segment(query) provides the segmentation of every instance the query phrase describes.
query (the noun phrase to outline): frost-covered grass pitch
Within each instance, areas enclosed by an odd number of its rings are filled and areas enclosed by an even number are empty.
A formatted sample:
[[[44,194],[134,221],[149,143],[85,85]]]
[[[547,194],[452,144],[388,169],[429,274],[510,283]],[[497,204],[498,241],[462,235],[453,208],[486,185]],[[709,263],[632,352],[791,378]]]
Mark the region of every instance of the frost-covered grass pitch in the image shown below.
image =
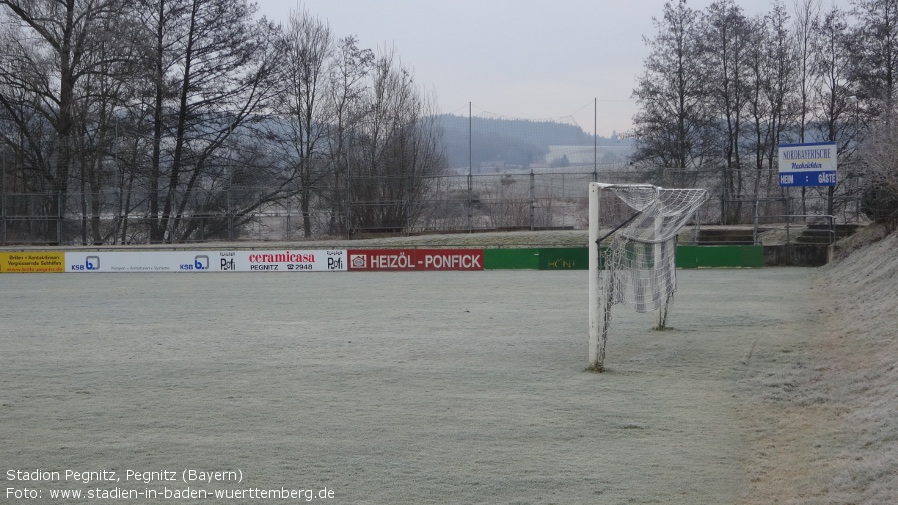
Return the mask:
[[[336,503],[655,503],[722,504],[746,500],[757,477],[761,413],[784,370],[782,361],[822,325],[810,269],[679,271],[679,288],[666,332],[651,331],[652,317],[615,306],[604,374],[587,373],[586,272],[514,271],[401,273],[12,275],[0,275],[0,434],[0,457],[5,469],[155,471],[243,471],[242,484],[216,484],[226,488],[329,488]],[[81,483],[54,485],[78,489]]]

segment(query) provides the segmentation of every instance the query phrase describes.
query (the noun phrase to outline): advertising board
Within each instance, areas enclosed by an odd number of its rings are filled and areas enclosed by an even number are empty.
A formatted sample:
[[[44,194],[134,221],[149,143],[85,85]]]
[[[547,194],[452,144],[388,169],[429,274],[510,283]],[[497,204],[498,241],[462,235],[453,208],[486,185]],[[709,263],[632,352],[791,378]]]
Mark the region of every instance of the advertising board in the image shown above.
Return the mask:
[[[484,263],[483,259],[484,253],[482,249],[359,249],[348,251],[348,270],[353,271],[425,271],[448,270],[483,270]]]
[[[832,142],[825,143],[785,144],[779,146],[779,186],[784,187],[821,186],[835,186],[837,181],[837,151],[836,144]]]
[[[212,270],[209,251],[149,251],[145,252],[129,251],[92,251],[90,252],[65,252],[65,271],[74,273],[115,272],[200,272]]]
[[[0,253],[0,273],[37,273],[60,272],[65,271],[64,256],[64,252],[4,252]]]
[[[297,251],[285,250],[276,251],[227,251],[218,253],[218,268],[222,271],[273,272],[339,271],[346,271],[346,250],[301,250]]]
[[[65,271],[77,273],[100,272],[275,272],[332,271],[346,270],[345,251],[340,250],[293,251],[287,250],[278,251],[155,251],[69,252],[65,253]]]

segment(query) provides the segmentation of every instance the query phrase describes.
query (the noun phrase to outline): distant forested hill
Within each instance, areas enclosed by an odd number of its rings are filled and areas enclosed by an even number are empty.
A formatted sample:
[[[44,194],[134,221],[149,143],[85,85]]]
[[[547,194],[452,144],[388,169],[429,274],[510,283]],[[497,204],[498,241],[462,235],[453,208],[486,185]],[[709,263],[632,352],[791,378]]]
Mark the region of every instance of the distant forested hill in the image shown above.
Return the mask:
[[[596,139],[576,125],[547,121],[535,121],[516,119],[503,119],[459,116],[443,114],[438,116],[437,120],[443,132],[443,141],[451,168],[469,167],[469,155],[473,158],[474,171],[479,173],[484,168],[527,169],[534,165],[546,166],[556,161],[546,159],[551,146],[600,146],[629,147],[629,143],[615,138],[600,137]],[[608,155],[600,154],[606,161]]]

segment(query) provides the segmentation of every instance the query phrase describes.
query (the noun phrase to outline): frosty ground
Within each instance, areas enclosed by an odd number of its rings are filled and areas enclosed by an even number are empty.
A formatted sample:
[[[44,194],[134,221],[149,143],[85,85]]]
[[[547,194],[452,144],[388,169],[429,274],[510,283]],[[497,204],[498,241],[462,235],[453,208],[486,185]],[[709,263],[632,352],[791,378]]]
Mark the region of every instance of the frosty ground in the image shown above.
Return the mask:
[[[98,483],[5,481],[3,488],[80,489],[96,488],[331,489],[334,503],[708,503],[886,503],[895,499],[896,452],[892,350],[896,272],[894,236],[879,240],[829,267],[679,271],[679,288],[667,332],[651,331],[652,318],[616,306],[604,374],[587,373],[586,272],[510,271],[401,273],[0,275],[0,434],[0,459],[8,470],[185,470],[241,470],[242,483]]]

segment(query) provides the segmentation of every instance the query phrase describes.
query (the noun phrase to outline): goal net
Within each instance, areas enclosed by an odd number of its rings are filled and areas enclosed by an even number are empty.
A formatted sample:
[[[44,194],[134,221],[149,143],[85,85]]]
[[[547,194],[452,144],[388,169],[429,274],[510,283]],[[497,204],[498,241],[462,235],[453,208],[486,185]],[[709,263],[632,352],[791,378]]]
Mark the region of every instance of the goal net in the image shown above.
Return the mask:
[[[589,218],[590,276],[589,293],[590,335],[589,368],[600,372],[604,365],[605,344],[613,305],[623,304],[639,312],[656,311],[656,328],[663,329],[666,324],[667,311],[676,288],[675,259],[678,233],[693,217],[698,209],[709,198],[705,189],[668,189],[645,184],[613,184],[591,183],[589,189]]]

